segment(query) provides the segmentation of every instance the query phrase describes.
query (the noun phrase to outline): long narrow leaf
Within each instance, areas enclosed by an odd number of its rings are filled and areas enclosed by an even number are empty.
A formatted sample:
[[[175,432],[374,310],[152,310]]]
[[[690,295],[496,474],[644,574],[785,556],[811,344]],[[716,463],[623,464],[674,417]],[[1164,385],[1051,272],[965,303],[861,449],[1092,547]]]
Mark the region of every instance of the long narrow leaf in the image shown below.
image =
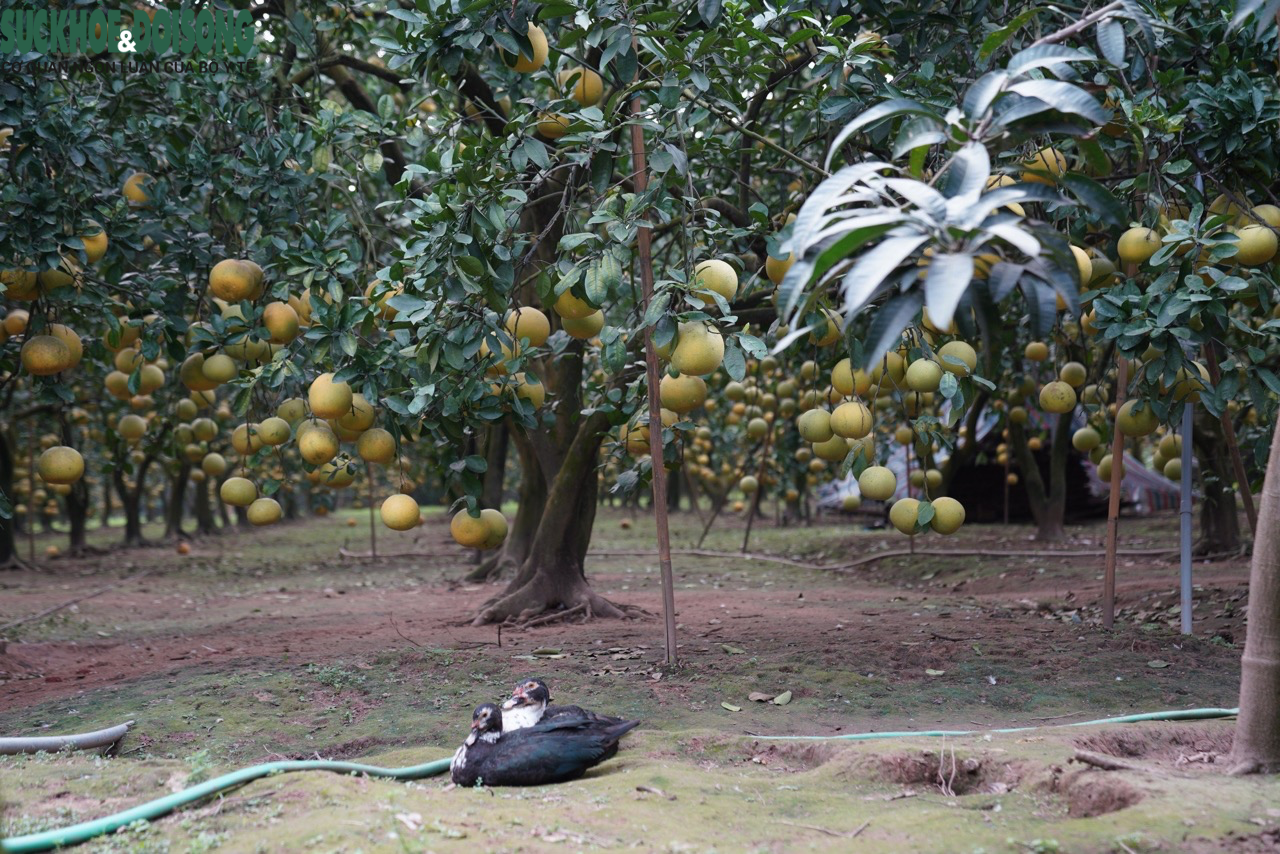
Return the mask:
[[[1093,60],[1094,56],[1084,51],[1059,44],[1048,44],[1029,47],[1012,56],[1005,67],[1006,72],[1012,76],[1021,76],[1032,70],[1062,63]]]
[[[930,259],[925,284],[925,301],[929,308],[930,318],[936,327],[944,329],[949,327],[960,299],[971,283],[974,270],[973,256],[967,252],[936,254]]]
[[[888,275],[924,244],[928,239],[927,235],[915,233],[906,233],[902,235],[890,236],[860,258],[845,276],[842,285],[844,292],[844,313],[849,316],[861,309]]]
[[[972,121],[977,121],[985,113],[998,94],[1009,81],[1011,77],[1007,71],[991,71],[977,81],[966,91],[962,104],[965,115]]]
[[[905,329],[913,320],[922,307],[923,301],[921,293],[916,289],[903,294],[896,295],[889,299],[875,311],[868,330],[862,368],[868,369],[879,361],[889,349],[897,346]]]
[[[1104,185],[1082,174],[1071,172],[1061,176],[1060,182],[1086,207],[1101,215],[1110,224],[1117,227],[1125,226],[1129,220],[1129,210]]]
[[[1099,102],[1085,90],[1073,84],[1055,80],[1026,80],[1010,86],[1010,91],[1031,98],[1035,98],[1044,102],[1059,112],[1079,115],[1097,124],[1105,124],[1109,117]]]
[[[842,145],[851,135],[876,122],[899,115],[918,115],[930,117],[942,124],[942,118],[932,109],[916,101],[909,99],[890,99],[868,109],[848,123],[834,139],[823,165],[829,170],[834,157]]]

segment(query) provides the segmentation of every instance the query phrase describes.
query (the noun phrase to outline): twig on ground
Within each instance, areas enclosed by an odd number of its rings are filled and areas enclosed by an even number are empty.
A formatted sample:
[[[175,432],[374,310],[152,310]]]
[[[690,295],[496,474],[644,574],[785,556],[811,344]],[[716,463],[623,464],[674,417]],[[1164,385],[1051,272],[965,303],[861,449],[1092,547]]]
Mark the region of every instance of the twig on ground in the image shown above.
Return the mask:
[[[423,647],[423,644],[417,642],[406,636],[399,628],[397,624],[393,613],[388,616],[390,616],[390,621],[396,634],[401,638],[412,645],[419,648]]]
[[[1113,771],[1125,770],[1134,771],[1147,771],[1150,770],[1140,765],[1107,755],[1082,749],[1076,749],[1070,761],[1092,766],[1102,770]]]
[[[29,616],[15,620],[0,626],[0,633],[26,623],[46,617],[79,603],[107,592],[123,585],[154,573],[157,569],[149,569],[116,581],[85,594]]]

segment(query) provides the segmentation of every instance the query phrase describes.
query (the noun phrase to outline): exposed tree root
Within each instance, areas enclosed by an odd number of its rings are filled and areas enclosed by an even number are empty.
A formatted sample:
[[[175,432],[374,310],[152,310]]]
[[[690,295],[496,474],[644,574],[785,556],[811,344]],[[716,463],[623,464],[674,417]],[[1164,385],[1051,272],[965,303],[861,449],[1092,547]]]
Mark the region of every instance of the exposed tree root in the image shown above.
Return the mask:
[[[465,576],[464,581],[474,583],[486,582],[498,579],[509,570],[514,572],[519,569],[519,563],[504,552],[502,552],[487,559]]]
[[[37,569],[36,565],[23,560],[14,553],[7,562],[0,564],[0,570],[19,571],[33,571]]]
[[[567,589],[554,589],[542,575],[535,573],[527,581],[486,603],[471,623],[474,627],[498,622],[526,627],[582,614],[584,620],[599,618],[625,619],[645,615],[643,609],[613,603],[593,591],[584,579]]]

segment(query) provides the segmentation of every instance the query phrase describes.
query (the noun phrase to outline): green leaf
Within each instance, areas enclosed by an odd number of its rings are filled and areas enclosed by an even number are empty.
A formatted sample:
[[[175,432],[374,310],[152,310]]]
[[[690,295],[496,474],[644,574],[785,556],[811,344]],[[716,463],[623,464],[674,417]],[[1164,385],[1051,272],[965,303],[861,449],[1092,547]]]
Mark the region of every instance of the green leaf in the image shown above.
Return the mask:
[[[1093,179],[1078,173],[1070,172],[1061,176],[1060,183],[1074,195],[1085,207],[1099,214],[1108,223],[1117,227],[1126,226],[1129,220],[1129,210],[1106,187]]]
[[[725,353],[722,365],[731,379],[735,381],[741,381],[746,376],[746,363],[744,355],[736,340],[729,338],[725,344]]]
[[[1114,66],[1122,68],[1125,64],[1125,36],[1123,24],[1113,18],[1106,18],[1098,22],[1095,32],[1095,36],[1101,55]]]
[[[787,690],[773,698],[772,703],[779,706],[786,705],[792,700],[792,692]]]
[[[1007,42],[1019,30],[1023,27],[1037,15],[1044,11],[1042,7],[1032,7],[1015,16],[1009,23],[986,36],[979,50],[979,61],[985,61],[997,50]]]
[[[722,644],[721,647],[724,652],[728,654],[745,654],[745,650],[741,648],[727,644]]]
[[[867,334],[862,366],[864,370],[877,363],[891,347],[896,347],[901,338],[902,333],[922,308],[923,300],[919,291],[915,290],[892,297],[884,303],[873,315]]]
[[[731,712],[740,712],[742,709],[742,707],[726,702],[722,702],[721,707]]]

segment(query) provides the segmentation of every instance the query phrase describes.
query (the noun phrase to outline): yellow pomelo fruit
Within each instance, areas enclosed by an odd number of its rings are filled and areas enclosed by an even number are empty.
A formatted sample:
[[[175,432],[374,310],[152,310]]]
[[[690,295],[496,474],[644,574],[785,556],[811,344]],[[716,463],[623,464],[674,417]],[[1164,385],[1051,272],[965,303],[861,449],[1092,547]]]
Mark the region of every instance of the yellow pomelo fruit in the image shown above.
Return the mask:
[[[93,225],[97,227],[97,231],[81,237],[88,263],[95,264],[105,256],[109,244],[108,235],[95,221]]]
[[[1027,344],[1024,350],[1024,355],[1027,360],[1038,362],[1042,362],[1048,359],[1049,353],[1048,346],[1043,342],[1035,341]]]
[[[802,438],[811,443],[820,443],[829,440],[834,433],[831,423],[831,415],[827,410],[814,408],[802,413],[797,420],[797,428]]]
[[[1074,388],[1078,388],[1084,384],[1087,378],[1087,370],[1083,364],[1074,360],[1063,365],[1059,372],[1059,379]]]
[[[530,73],[538,70],[545,64],[549,51],[549,47],[547,37],[542,29],[530,22],[528,24],[527,35],[532,51],[532,56],[526,55],[522,52],[516,57],[503,52],[504,60],[517,71],[523,73]]]
[[[37,461],[37,471],[41,479],[48,484],[65,485],[73,484],[80,480],[84,473],[85,464],[82,455],[74,448],[59,445],[43,450]]]
[[[472,517],[465,508],[452,517],[450,525],[450,533],[458,544],[464,547],[477,549],[484,548],[489,536],[489,531],[486,522],[479,516]]]
[[[79,264],[64,257],[62,263],[58,268],[45,271],[38,274],[38,282],[46,293],[75,284],[81,271]]]
[[[1109,482],[1112,478],[1113,460],[1112,454],[1108,453],[1101,457],[1096,464],[1098,478],[1105,482]],[[1119,473],[1122,479],[1124,475],[1123,461],[1122,460]]]
[[[662,406],[681,414],[690,412],[701,406],[706,398],[707,391],[706,382],[699,376],[682,375],[675,377],[664,374],[660,381],[660,397]]]
[[[946,343],[937,351],[938,363],[943,370],[961,376],[971,375],[976,370],[977,362],[977,354],[973,347],[966,342],[957,340]],[[955,364],[948,359],[957,359],[963,364]]]
[[[581,340],[588,340],[599,334],[605,323],[604,312],[597,310],[583,318],[562,317],[562,327],[569,336]]]
[[[516,343],[527,338],[532,347],[541,347],[546,343],[551,331],[550,322],[546,315],[538,309],[530,306],[524,306],[508,312],[504,322],[505,327]]]
[[[366,462],[381,464],[387,464],[395,459],[396,447],[394,436],[387,430],[380,428],[370,428],[362,433],[356,443],[357,454]]]
[[[1082,248],[1072,245],[1070,248],[1077,264],[1078,280],[1078,287],[1083,288],[1091,282],[1093,277],[1093,263],[1089,256]]]
[[[308,390],[308,398],[313,415],[321,418],[339,418],[345,415],[352,409],[353,392],[347,382],[334,382],[334,373],[325,373],[315,377]]]
[[[383,500],[380,510],[380,515],[385,525],[392,530],[401,531],[410,530],[418,525],[420,509],[418,503],[411,496],[402,494],[394,494]]]
[[[278,406],[276,414],[288,422],[291,426],[296,424],[304,418],[306,414],[306,409],[305,402],[300,398],[291,398],[287,399]]]
[[[896,492],[897,486],[896,476],[891,470],[883,466],[870,466],[861,473],[858,478],[859,489],[863,497],[872,500],[887,500]]]
[[[112,371],[107,374],[104,381],[104,385],[108,392],[114,397],[121,400],[127,399],[132,395],[128,388],[129,375],[119,371]]]
[[[220,488],[219,493],[221,500],[227,505],[240,507],[249,507],[256,499],[258,494],[256,485],[244,477],[232,477],[224,481]]]
[[[279,521],[282,515],[282,509],[280,505],[275,499],[268,497],[262,497],[253,501],[247,508],[246,515],[249,522],[255,526],[263,526],[273,524]]]
[[[257,425],[257,434],[262,443],[269,446],[280,446],[289,440],[291,433],[290,425],[286,420],[277,416],[273,416],[264,420]]]
[[[785,260],[776,259],[772,256],[768,256],[765,261],[765,271],[767,276],[775,286],[780,285],[787,273],[793,265],[795,261],[794,253],[789,253]]]
[[[144,364],[145,360],[141,353],[137,349],[127,348],[117,352],[112,361],[114,368],[123,373],[129,374],[136,370]]]
[[[1076,406],[1077,396],[1073,387],[1067,383],[1059,380],[1047,383],[1040,391],[1039,399],[1041,408],[1047,412],[1057,414],[1069,412]]]
[[[66,325],[55,323],[48,326],[48,333],[62,341],[67,346],[70,356],[68,368],[78,365],[83,355],[83,345],[78,333]]]
[[[486,531],[486,537],[481,548],[486,550],[495,548],[502,544],[508,534],[508,524],[501,512],[495,509],[488,508],[481,511],[481,520]]]
[[[1091,427],[1082,427],[1073,433],[1072,440],[1072,444],[1074,448],[1082,453],[1087,453],[1097,447],[1101,444],[1102,438],[1098,431]]]
[[[299,453],[306,462],[312,465],[320,465],[330,460],[337,454],[340,444],[337,436],[328,425],[317,422],[304,429],[300,427],[298,431],[297,442]]]
[[[540,379],[531,372],[520,372],[514,375],[515,391],[518,397],[528,401],[535,410],[543,405],[546,395],[546,390]]]
[[[1152,229],[1144,227],[1133,227],[1124,232],[1119,239],[1117,246],[1118,256],[1122,264],[1134,264],[1141,265],[1150,259],[1161,247],[1161,241],[1158,233]]]
[[[902,386],[906,368],[906,363],[902,356],[896,351],[889,351],[877,364],[873,366],[870,375],[872,385],[880,387],[882,379],[887,377],[888,381],[894,386]]]
[[[911,390],[919,393],[937,391],[942,377],[943,371],[939,364],[929,359],[918,359],[909,365],[905,374],[906,385]]]
[[[140,372],[138,385],[139,393],[145,395],[157,390],[164,386],[166,379],[163,371],[156,364],[149,364],[143,366]]]
[[[268,304],[263,310],[263,323],[270,334],[272,343],[285,344],[290,343],[297,338],[300,330],[300,321],[296,310],[286,302],[277,301]]]
[[[122,186],[122,193],[127,201],[135,205],[144,206],[150,202],[150,196],[146,189],[153,179],[148,173],[139,172],[130,174]]]
[[[50,335],[38,335],[28,338],[21,348],[20,355],[22,366],[26,372],[35,376],[50,376],[64,371],[73,364],[71,350],[60,338]]]
[[[834,434],[844,438],[861,439],[870,433],[874,425],[873,417],[869,408],[859,401],[851,401],[840,404],[830,415],[830,427]]]
[[[1209,381],[1209,373],[1205,366],[1197,362],[1192,362],[1192,368],[1188,369],[1185,365],[1178,370],[1173,390],[1174,399],[1179,402],[1189,400],[1193,402],[1200,402],[1200,392],[1207,388]]]
[[[185,398],[178,401],[175,408],[176,414],[179,419],[183,421],[190,421],[195,418],[198,412],[198,408],[194,402]]]
[[[843,320],[837,312],[827,308],[821,309],[825,321],[816,325],[810,334],[810,342],[819,347],[828,346],[837,342],[840,338],[843,331]]]
[[[819,459],[831,462],[843,461],[848,455],[850,449],[845,438],[834,434],[830,439],[823,442],[817,442],[812,445],[813,452]]]
[[[1264,204],[1252,208],[1252,214],[1259,219],[1272,228],[1276,229],[1280,229],[1280,207],[1270,204]]]
[[[758,491],[759,487],[759,483],[756,477],[748,475],[741,478],[738,483],[739,490],[745,494],[750,495]]]
[[[700,298],[704,305],[714,304],[714,299],[710,296],[711,292],[718,294],[731,304],[737,293],[739,283],[736,271],[728,263],[718,259],[710,259],[700,262],[695,268],[693,286],[693,293]]]
[[[205,357],[200,353],[194,353],[185,359],[179,369],[179,378],[185,387],[194,392],[209,392],[216,388],[220,383],[205,376],[204,371]]]
[[[931,528],[939,534],[948,535],[955,533],[962,526],[965,519],[965,509],[959,501],[950,497],[941,497],[931,501],[934,512],[934,516],[930,523]]]
[[[240,371],[232,357],[220,352],[203,360],[201,372],[205,379],[216,386],[234,380]]]
[[[224,456],[218,453],[208,453],[200,460],[200,466],[203,473],[210,477],[218,477],[225,473],[228,467],[227,461]]]
[[[6,287],[4,298],[22,301],[35,300],[40,294],[40,285],[37,273],[24,270],[10,269],[0,271],[0,283]]]
[[[318,483],[331,489],[342,489],[351,485],[354,480],[354,473],[345,458],[341,460],[335,459],[325,463],[316,470]]]
[[[918,519],[920,502],[915,498],[905,497],[894,502],[890,509],[889,518],[892,525],[901,533],[910,535],[914,533]]]
[[[1023,425],[1028,421],[1028,414],[1025,408],[1021,406],[1015,406],[1009,412],[1009,421],[1014,424]]]
[[[1021,178],[1024,182],[1032,182],[1052,185],[1056,183],[1056,179],[1067,170],[1067,162],[1065,156],[1058,149],[1047,147],[1039,151],[1028,160],[1024,162]]]
[[[259,450],[264,444],[255,424],[241,424],[234,429],[231,436],[231,442],[235,451],[242,456],[247,456]]]
[[[590,107],[598,103],[603,93],[603,82],[601,76],[595,71],[589,68],[578,66],[560,72],[557,79],[562,91],[566,91],[567,96],[572,98],[582,107]],[[573,88],[569,88],[571,80]]]
[[[677,342],[671,356],[671,363],[680,374],[704,376],[713,372],[720,367],[724,356],[724,341],[720,330],[715,326],[699,321],[679,323]]]
[[[554,311],[563,318],[572,319],[584,319],[595,313],[597,309],[584,300],[577,297],[570,291],[565,291],[557,299],[553,307]]]
[[[1128,401],[1121,406],[1116,416],[1116,426],[1124,435],[1132,438],[1149,435],[1154,432],[1159,425],[1159,419],[1151,405],[1138,399]],[[1138,409],[1139,402],[1143,404],[1144,408]]]
[[[13,309],[6,314],[3,323],[3,328],[8,335],[15,336],[23,334],[26,330],[29,322],[29,312],[23,309]]]
[[[549,112],[541,112],[536,123],[537,133],[549,140],[555,140],[565,135],[569,129],[570,121],[568,117],[560,114]]]
[[[373,425],[375,418],[375,410],[363,395],[355,392],[352,396],[351,408],[337,419],[338,425],[347,432],[358,434],[368,429]]]
[[[1165,477],[1173,481],[1180,481],[1182,476],[1182,464],[1180,459],[1171,459],[1164,463],[1162,470]]]
[[[209,275],[209,290],[216,297],[230,303],[256,299],[261,293],[263,270],[254,262],[237,259],[225,259],[214,265]]]
[[[1280,245],[1275,231],[1267,226],[1254,224],[1242,227],[1236,233],[1237,241],[1237,252],[1233,260],[1242,265],[1252,267],[1259,266],[1273,260]]]

